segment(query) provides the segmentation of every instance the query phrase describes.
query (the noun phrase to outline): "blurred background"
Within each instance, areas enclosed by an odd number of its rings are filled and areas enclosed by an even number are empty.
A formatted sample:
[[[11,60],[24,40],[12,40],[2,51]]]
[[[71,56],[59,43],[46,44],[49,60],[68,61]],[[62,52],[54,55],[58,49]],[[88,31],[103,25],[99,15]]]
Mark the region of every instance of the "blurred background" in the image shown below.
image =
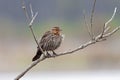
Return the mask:
[[[29,12],[29,4],[31,3],[33,7],[34,12],[38,11],[39,13],[33,25],[33,28],[35,33],[37,37],[37,39],[41,39],[40,38],[44,32],[50,29],[54,26],[59,26],[63,29],[62,33],[65,34],[65,38],[63,42],[61,47],[57,50],[56,51],[57,53],[67,51],[75,48],[82,44],[83,44],[90,40],[90,38],[86,29],[84,21],[83,12],[84,11],[86,12],[87,22],[90,26],[90,16],[93,3],[94,0],[25,0],[26,5]],[[36,53],[36,48],[37,46],[29,29],[27,21],[24,13],[21,7],[21,0],[0,0],[0,74],[5,74],[9,75],[9,73],[16,73],[13,77],[13,78],[18,74],[24,70],[32,61],[31,60]],[[49,59],[44,61],[40,63],[36,66],[30,71],[31,74],[34,73],[36,74],[40,77],[39,73],[40,74],[47,72],[49,76],[49,72],[55,73],[53,72],[72,72],[105,71],[114,71],[112,70],[119,71],[120,69],[120,35],[119,37],[120,32],[115,33],[113,36],[109,37],[107,41],[101,42],[74,53],[74,54],[57,57],[53,59]],[[94,31],[95,35],[98,35],[102,29],[103,24],[109,19],[110,19],[113,13],[115,6],[119,8],[118,9],[114,20],[108,25],[112,27],[110,31],[116,27],[120,25],[120,0],[97,0],[94,16]],[[38,80],[37,78],[35,79],[33,77],[33,80]],[[57,79],[53,79],[51,80],[55,80]]]

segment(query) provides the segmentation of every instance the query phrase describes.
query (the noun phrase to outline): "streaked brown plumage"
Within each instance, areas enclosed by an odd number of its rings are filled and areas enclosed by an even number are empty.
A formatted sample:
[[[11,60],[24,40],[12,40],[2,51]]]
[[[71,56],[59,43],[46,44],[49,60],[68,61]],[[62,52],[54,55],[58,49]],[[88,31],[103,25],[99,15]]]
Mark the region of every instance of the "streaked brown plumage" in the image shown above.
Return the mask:
[[[49,55],[48,51],[52,51],[55,56],[57,54],[53,51],[59,47],[62,41],[62,37],[60,33],[61,31],[62,30],[58,27],[54,27],[50,30],[52,31],[49,31],[45,32],[45,33],[42,37],[39,43],[41,47],[43,50],[44,52],[45,50],[50,57],[50,53]],[[42,54],[41,50],[38,48],[37,51],[36,55],[33,57],[32,61],[34,61],[38,59],[39,59]]]

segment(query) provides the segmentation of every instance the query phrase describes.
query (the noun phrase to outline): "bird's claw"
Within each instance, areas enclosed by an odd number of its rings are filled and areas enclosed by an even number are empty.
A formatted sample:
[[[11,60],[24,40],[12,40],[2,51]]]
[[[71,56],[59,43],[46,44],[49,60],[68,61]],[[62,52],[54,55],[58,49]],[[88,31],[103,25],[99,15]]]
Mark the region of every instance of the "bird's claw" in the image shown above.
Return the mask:
[[[54,57],[58,55],[53,51],[52,50],[53,54],[53,58]]]
[[[45,56],[46,58],[50,58],[51,56],[47,51],[47,54]]]

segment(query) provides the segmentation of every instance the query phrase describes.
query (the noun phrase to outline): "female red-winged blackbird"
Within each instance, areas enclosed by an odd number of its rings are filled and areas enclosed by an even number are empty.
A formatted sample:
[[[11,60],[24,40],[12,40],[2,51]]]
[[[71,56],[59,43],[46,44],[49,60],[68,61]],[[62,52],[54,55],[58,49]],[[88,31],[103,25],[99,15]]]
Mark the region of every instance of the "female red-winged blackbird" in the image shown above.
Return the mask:
[[[62,41],[62,37],[60,33],[61,31],[62,30],[58,27],[54,27],[50,30],[52,31],[49,31],[45,32],[45,33],[42,37],[39,43],[39,44],[43,50],[44,51],[46,51],[47,52],[47,56],[50,56],[50,53],[49,55],[48,51],[52,51],[54,55],[58,55],[53,51],[59,47]],[[33,57],[32,61],[34,61],[38,59],[39,59],[42,54],[42,52],[38,47],[36,55]]]

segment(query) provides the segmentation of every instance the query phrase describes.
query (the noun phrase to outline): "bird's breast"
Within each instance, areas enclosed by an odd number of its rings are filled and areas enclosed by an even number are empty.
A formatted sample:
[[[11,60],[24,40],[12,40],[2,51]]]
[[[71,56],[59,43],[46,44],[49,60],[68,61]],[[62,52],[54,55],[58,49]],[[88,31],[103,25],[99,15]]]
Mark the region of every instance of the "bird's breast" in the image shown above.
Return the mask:
[[[62,37],[59,35],[52,35],[48,37],[47,37],[44,43],[43,44],[43,48],[42,46],[43,50],[48,51],[54,50],[58,48],[60,45],[62,41]]]

